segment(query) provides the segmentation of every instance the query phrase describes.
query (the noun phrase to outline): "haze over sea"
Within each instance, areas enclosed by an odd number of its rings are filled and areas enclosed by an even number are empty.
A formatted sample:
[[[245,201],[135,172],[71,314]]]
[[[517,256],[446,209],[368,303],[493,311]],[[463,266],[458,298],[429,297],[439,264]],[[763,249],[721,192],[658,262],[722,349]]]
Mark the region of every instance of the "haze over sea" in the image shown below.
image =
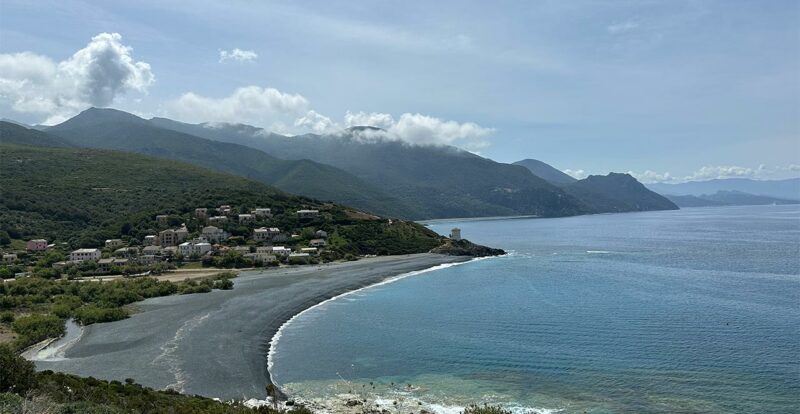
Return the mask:
[[[464,238],[512,252],[506,257],[480,260],[412,276],[346,295],[305,312],[286,325],[275,349],[272,371],[275,380],[293,395],[322,401],[348,391],[391,407],[397,400],[400,412],[451,411],[470,403],[499,404],[519,410],[606,413],[640,412],[783,413],[800,411],[800,206],[756,206],[687,209],[676,211],[587,216],[557,219],[503,219],[430,222],[431,228],[444,235],[453,227],[461,227]]]

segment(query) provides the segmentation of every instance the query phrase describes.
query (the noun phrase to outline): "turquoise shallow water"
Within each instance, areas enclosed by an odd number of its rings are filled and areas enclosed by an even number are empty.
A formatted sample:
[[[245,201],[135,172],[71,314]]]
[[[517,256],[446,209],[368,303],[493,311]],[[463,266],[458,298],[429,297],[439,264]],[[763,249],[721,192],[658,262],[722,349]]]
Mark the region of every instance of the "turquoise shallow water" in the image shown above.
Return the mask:
[[[285,327],[275,349],[272,371],[274,379],[292,394],[319,401],[347,391],[405,412],[426,408],[442,412],[455,411],[469,403],[501,404],[519,411],[616,413],[629,412],[733,412],[783,413],[800,411],[800,209],[796,205],[689,209],[679,211],[590,216],[558,219],[521,219],[442,221],[429,223],[433,229],[445,235],[452,226],[460,227],[465,238],[513,252],[506,257],[482,260],[416,275],[336,299],[302,314]]]

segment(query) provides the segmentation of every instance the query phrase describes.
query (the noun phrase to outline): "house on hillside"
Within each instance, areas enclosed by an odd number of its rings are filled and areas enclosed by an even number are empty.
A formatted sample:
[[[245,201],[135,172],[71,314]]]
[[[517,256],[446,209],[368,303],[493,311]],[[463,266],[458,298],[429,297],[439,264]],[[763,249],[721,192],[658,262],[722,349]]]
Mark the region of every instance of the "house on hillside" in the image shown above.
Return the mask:
[[[201,234],[208,242],[214,243],[218,243],[227,239],[229,235],[226,231],[214,226],[207,226],[202,229]]]
[[[211,244],[207,242],[195,239],[187,242],[181,243],[178,247],[180,254],[186,258],[193,256],[201,256],[208,252],[212,250]]]
[[[217,213],[223,215],[229,215],[232,213],[232,209],[230,205],[221,205],[221,206],[217,208]]]
[[[17,254],[9,253],[7,254],[3,254],[2,257],[2,261],[5,263],[12,263],[18,260],[18,258]]]
[[[143,245],[148,246],[156,245],[159,243],[158,236],[156,235],[146,235],[143,240]]]
[[[262,263],[262,264],[275,262],[277,260],[276,256],[270,253],[264,252],[258,252],[253,253],[247,253],[243,256],[249,258],[255,263]]]
[[[147,246],[142,249],[142,255],[146,255],[157,256],[161,254],[161,247],[159,246]]]
[[[121,247],[123,248],[116,249],[113,254],[116,257],[134,257],[138,255],[140,250],[136,247]]]
[[[271,209],[269,208],[256,208],[253,212],[254,215],[260,219],[273,217],[272,216]]]
[[[209,224],[220,225],[227,223],[228,219],[226,216],[213,216],[208,219]]]
[[[326,231],[323,230],[319,230],[315,232],[315,237],[318,238],[323,239],[327,239],[328,235]]]
[[[272,249],[272,253],[277,256],[280,256],[285,257],[291,254],[291,249],[287,248],[283,246],[273,246]]]
[[[178,229],[170,229],[159,232],[159,242],[161,246],[174,246],[179,244],[184,241],[188,238],[188,229],[184,226]]]
[[[79,263],[84,261],[99,260],[101,257],[101,250],[94,248],[81,248],[83,249],[78,249],[70,253],[70,261]]]
[[[312,254],[316,254],[318,251],[318,249],[314,247],[307,247],[305,248],[301,248],[300,251],[302,253],[306,253],[312,255]]]
[[[258,228],[254,230],[253,236],[254,240],[261,242],[265,242],[274,241],[275,237],[281,234],[280,229],[275,227],[269,228],[261,227],[263,228]]]
[[[47,240],[43,239],[35,239],[27,241],[26,245],[26,249],[29,251],[43,251],[47,249],[48,248],[48,244]]]
[[[120,239],[108,239],[106,240],[105,241],[105,248],[113,249],[123,245],[125,243]]]
[[[244,224],[251,223],[255,221],[255,215],[251,214],[239,214],[238,216],[238,220],[240,224]]]
[[[326,246],[326,241],[322,239],[313,239],[309,241],[309,246],[317,248],[324,247]]]
[[[317,210],[305,209],[300,209],[302,210],[297,210],[296,213],[298,217],[302,219],[315,218],[319,216],[319,211]]]
[[[208,214],[208,208],[196,208],[194,214],[197,219],[203,220],[207,218]]]

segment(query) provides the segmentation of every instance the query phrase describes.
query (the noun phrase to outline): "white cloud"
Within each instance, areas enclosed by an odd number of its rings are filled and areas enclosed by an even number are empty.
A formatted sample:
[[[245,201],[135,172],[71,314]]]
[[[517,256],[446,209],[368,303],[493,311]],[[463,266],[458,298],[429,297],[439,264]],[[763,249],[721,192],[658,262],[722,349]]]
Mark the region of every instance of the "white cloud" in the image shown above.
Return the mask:
[[[355,113],[347,111],[344,117],[344,122],[346,127],[363,126],[371,126],[388,130],[395,124],[394,118],[390,114],[380,113],[371,113],[359,112]]]
[[[48,57],[26,52],[7,54],[0,54],[0,99],[10,102],[13,109],[18,112],[40,114],[46,117],[45,123],[59,122],[90,106],[108,106],[119,96],[129,91],[145,92],[155,79],[149,64],[141,61],[135,61],[132,56],[132,48],[121,43],[122,37],[117,33],[100,33],[92,38],[86,47],[79,50],[68,59],[57,63]]]
[[[295,119],[308,111],[309,101],[301,95],[285,93],[273,88],[264,88],[256,86],[247,86],[235,90],[231,95],[221,98],[210,98],[189,92],[166,104],[167,115],[185,122],[215,122],[246,123],[258,126],[267,127],[273,130],[284,131],[283,124],[292,124]]]
[[[474,150],[482,148],[489,144],[485,140],[494,130],[482,127],[472,122],[460,123],[453,121],[445,121],[434,117],[418,114],[403,113],[396,123],[388,130],[390,134],[395,135],[404,141],[414,144],[429,145],[451,145],[462,144],[466,149]]]
[[[589,175],[585,170],[581,169],[574,170],[570,169],[566,169],[562,171],[568,175],[572,176],[573,178],[580,179],[586,178]]]
[[[626,20],[628,21],[619,22],[612,24],[607,27],[607,31],[612,34],[620,34],[624,33],[629,32],[636,29],[640,26],[638,22],[630,20]]]
[[[345,127],[364,126],[380,127],[383,131],[361,131],[356,134],[361,138],[368,139],[385,139],[401,141],[416,145],[457,145],[474,152],[490,145],[486,139],[495,131],[490,128],[485,128],[473,122],[461,123],[420,114],[404,113],[396,121],[392,115],[384,113],[371,113],[359,112],[355,113],[347,111],[344,117],[344,123]]]
[[[316,134],[333,134],[341,131],[341,128],[330,118],[320,114],[313,110],[310,110],[302,117],[295,120],[294,126],[306,129]]]
[[[258,58],[258,54],[254,51],[250,50],[243,50],[235,47],[232,51],[222,50],[219,51],[219,62],[224,63],[231,60],[238,62],[251,62]]]
[[[674,180],[674,177],[671,176],[669,172],[659,173],[655,171],[647,170],[642,173],[637,173],[632,171],[628,171],[628,173],[639,181],[644,183],[665,182],[669,182]]]
[[[738,178],[763,179],[778,178],[783,178],[791,176],[796,176],[800,169],[800,165],[795,164],[791,164],[784,166],[767,166],[762,164],[755,168],[729,165],[711,166],[704,166],[690,174],[682,177],[673,176],[669,172],[659,173],[650,170],[640,173],[629,171],[629,173],[643,183],[701,181],[715,179]]]

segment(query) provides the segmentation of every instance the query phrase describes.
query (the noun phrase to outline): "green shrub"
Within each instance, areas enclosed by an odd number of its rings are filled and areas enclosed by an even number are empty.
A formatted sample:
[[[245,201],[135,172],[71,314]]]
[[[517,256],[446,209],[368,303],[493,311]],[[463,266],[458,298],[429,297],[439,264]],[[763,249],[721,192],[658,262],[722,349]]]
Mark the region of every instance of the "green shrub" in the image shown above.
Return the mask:
[[[15,320],[12,325],[12,329],[18,334],[17,343],[17,348],[23,348],[48,338],[60,336],[65,332],[64,320],[54,315],[35,314],[28,316],[20,317]]]
[[[5,393],[13,393],[23,395],[36,385],[36,373],[33,363],[18,356],[10,346],[6,345],[0,345],[0,375],[0,392]],[[0,399],[0,404],[9,399]]]
[[[85,305],[75,310],[73,316],[78,322],[84,325],[88,325],[96,323],[110,322],[124,319],[129,316],[128,312],[122,308],[102,308],[92,305]]]
[[[11,323],[14,321],[15,317],[13,313],[14,312],[9,312],[8,311],[0,313],[0,322],[7,323]]]

